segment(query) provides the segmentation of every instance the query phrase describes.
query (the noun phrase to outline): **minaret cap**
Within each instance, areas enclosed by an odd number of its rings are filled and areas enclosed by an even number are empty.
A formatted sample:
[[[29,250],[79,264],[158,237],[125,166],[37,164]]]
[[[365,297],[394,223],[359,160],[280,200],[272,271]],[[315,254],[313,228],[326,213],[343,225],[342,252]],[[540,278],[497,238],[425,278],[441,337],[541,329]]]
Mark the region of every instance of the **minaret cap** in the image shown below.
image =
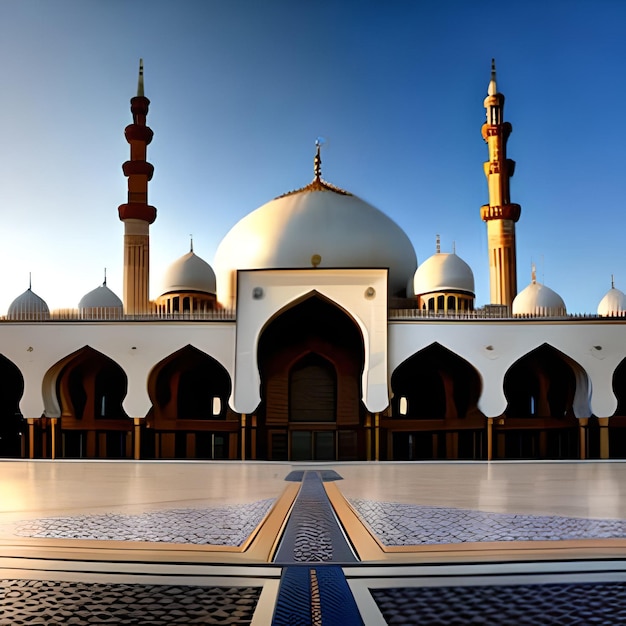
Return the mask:
[[[143,65],[143,60],[144,59],[140,58],[139,63],[139,72],[138,77],[137,96],[139,97],[144,97],[144,88]]]
[[[497,91],[496,78],[496,69],[495,60],[496,59],[492,58],[491,69],[491,77],[488,88],[488,95],[491,96],[495,95],[499,92]]]

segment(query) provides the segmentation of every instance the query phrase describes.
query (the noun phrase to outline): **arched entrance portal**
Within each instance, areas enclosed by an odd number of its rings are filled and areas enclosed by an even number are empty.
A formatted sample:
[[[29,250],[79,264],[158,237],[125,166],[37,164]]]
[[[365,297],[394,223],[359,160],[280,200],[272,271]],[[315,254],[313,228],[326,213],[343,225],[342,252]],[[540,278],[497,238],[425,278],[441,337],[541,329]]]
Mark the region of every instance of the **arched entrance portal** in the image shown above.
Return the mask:
[[[273,460],[352,460],[366,459],[364,423],[366,411],[361,401],[361,380],[364,364],[364,347],[361,332],[350,316],[337,306],[319,295],[315,294],[283,311],[268,324],[260,338],[258,352],[262,400],[258,413],[257,457]]]

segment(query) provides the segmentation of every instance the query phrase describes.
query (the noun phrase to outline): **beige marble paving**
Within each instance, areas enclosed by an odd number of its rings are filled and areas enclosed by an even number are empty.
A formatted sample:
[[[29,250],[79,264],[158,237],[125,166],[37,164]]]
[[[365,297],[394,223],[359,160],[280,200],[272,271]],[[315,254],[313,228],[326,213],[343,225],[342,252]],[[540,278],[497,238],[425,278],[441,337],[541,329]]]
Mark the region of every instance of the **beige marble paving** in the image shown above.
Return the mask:
[[[21,461],[1,460],[0,465],[0,532],[7,533],[14,522],[33,518],[108,512],[136,513],[182,507],[207,507],[249,502],[279,497],[287,485],[284,479],[292,469],[335,469],[344,479],[335,483],[345,497],[437,506],[448,506],[494,512],[626,519],[626,462],[536,462],[520,463],[502,462],[480,463],[333,463],[327,464],[176,462]]]
[[[603,518],[626,518],[626,462],[539,462],[517,463],[506,462],[476,463],[451,462],[445,463],[405,463],[345,464],[334,468],[345,478],[337,484],[345,497],[425,505],[466,508],[492,512]]]
[[[0,464],[0,525],[26,519],[66,515],[113,512],[138,513],[146,511],[190,507],[208,507],[250,502],[279,497],[286,485],[284,478],[290,471],[290,465],[263,463],[222,463],[62,461],[14,461],[2,460]]]
[[[292,469],[334,469],[344,478],[336,484],[345,496],[406,503],[467,508],[496,512],[565,515],[589,517],[626,518],[626,462],[539,462],[517,463],[506,462],[476,463],[359,463],[305,464],[237,462],[228,463],[55,461],[17,461],[1,460],[0,465],[0,523],[33,517],[117,511],[128,513],[189,506],[217,506],[279,497],[286,485],[284,479]]]

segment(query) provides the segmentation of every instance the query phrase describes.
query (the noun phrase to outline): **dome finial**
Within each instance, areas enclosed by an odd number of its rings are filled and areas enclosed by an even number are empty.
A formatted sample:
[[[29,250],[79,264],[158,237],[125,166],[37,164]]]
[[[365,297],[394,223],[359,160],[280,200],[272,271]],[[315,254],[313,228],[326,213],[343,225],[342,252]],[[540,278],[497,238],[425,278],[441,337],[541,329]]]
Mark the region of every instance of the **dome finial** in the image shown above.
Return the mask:
[[[490,82],[488,88],[488,95],[491,96],[495,95],[497,93],[496,76],[496,67],[495,60],[496,59],[492,58],[491,67],[491,75]]]
[[[615,275],[611,274],[611,288],[614,289],[614,276]]]
[[[31,291],[32,289],[32,274],[33,273],[29,272],[29,285],[28,290]]]
[[[103,286],[106,287],[107,285],[107,279],[106,266],[104,269],[104,275]]]
[[[531,265],[531,281],[534,285],[537,281],[536,280],[536,266],[534,262]]]
[[[438,255],[441,251],[441,243],[440,236],[438,233],[436,236],[436,252]]]
[[[190,252],[193,253],[193,236],[194,235],[190,234]]]
[[[139,64],[138,84],[137,91],[137,97],[144,97],[144,89],[143,66],[143,59],[140,57]]]
[[[325,141],[323,137],[318,137],[315,142],[316,148],[316,154],[314,160],[314,174],[315,180],[320,181],[321,179],[321,166],[322,162],[321,157],[321,148]]]

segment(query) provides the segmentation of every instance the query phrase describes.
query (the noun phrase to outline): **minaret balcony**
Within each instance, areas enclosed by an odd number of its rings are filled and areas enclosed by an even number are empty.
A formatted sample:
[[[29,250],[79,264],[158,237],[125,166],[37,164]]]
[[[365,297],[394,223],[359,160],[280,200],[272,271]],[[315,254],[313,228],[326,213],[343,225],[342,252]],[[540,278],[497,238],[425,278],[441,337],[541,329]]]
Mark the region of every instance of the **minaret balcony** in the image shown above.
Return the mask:
[[[511,220],[515,222],[519,220],[521,213],[521,206],[518,204],[506,204],[508,205],[497,206],[483,205],[481,208],[481,219],[485,222],[496,219],[502,219]]]
[[[143,142],[148,146],[151,142],[154,134],[151,128],[144,125],[132,124],[125,127],[125,137],[128,143],[135,141],[139,141]]]
[[[151,163],[140,160],[135,161],[126,161],[122,166],[123,173],[127,177],[134,175],[146,176],[148,181],[151,181],[154,171],[154,167]]]
[[[119,219],[123,221],[129,219],[135,219],[147,222],[148,224],[152,224],[155,221],[157,212],[155,207],[144,203],[136,202],[129,202],[118,207]]]
[[[481,129],[482,137],[486,142],[491,137],[496,137],[501,136],[506,141],[510,135],[512,131],[512,125],[508,122],[504,122],[499,124],[492,124],[486,123],[482,125]]]
[[[136,96],[130,99],[131,109],[131,114],[146,117],[149,110],[150,100],[144,96]]]

